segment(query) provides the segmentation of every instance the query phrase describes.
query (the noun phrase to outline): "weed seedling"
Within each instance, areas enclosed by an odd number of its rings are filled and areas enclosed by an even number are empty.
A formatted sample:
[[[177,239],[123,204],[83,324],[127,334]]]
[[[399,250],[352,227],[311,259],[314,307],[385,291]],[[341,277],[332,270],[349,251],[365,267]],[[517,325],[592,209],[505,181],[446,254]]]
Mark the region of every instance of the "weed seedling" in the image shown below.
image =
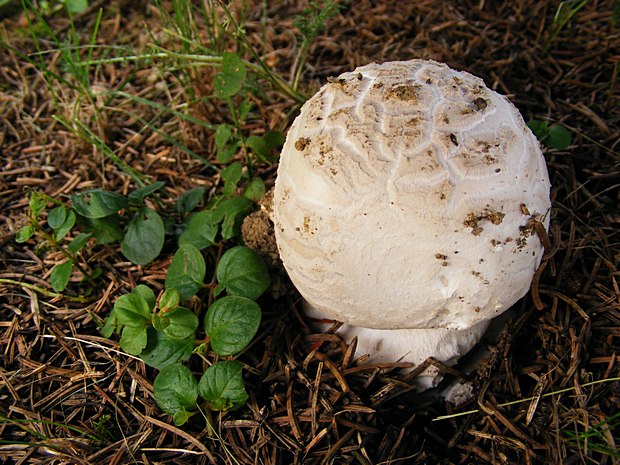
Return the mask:
[[[270,285],[269,273],[262,259],[245,246],[233,247],[223,254],[216,269],[217,286],[211,291],[217,296],[226,291],[227,295],[216,300],[209,306],[202,324],[205,336],[199,339],[195,336],[200,323],[197,315],[189,309],[180,306],[180,302],[189,299],[208,285],[204,283],[206,268],[201,252],[193,245],[183,244],[176,253],[166,275],[166,290],[157,298],[149,287],[140,284],[129,293],[118,298],[101,331],[108,338],[115,332],[121,335],[120,347],[129,354],[138,356],[148,365],[160,370],[153,384],[154,398],[162,410],[172,416],[175,425],[181,425],[199,410],[198,397],[203,399],[209,411],[231,410],[244,405],[248,398],[242,376],[242,364],[233,360],[220,361],[208,366],[198,381],[190,369],[181,363],[188,361],[193,354],[205,355],[210,351],[220,357],[235,356],[246,348],[257,332],[261,318],[261,309],[255,301]]]
[[[565,128],[559,125],[554,125],[549,127],[547,122],[536,120],[529,120],[527,125],[541,142],[550,148],[561,150],[564,149],[570,145],[572,141],[571,133]]]
[[[620,413],[611,416],[582,432],[573,432],[565,429],[564,433],[574,445],[586,454],[590,451],[596,452],[610,456],[613,460],[620,459],[620,451],[616,448],[620,438],[614,436],[620,427]]]
[[[563,30],[566,25],[588,2],[588,0],[562,0],[558,6],[553,19],[553,27],[552,32],[545,46],[545,51],[548,51],[551,45],[555,40],[558,34]]]
[[[79,259],[78,254],[90,238],[90,234],[80,234],[75,237],[65,246],[66,239],[76,224],[77,216],[74,210],[64,204],[38,192],[32,191],[29,197],[28,223],[19,230],[16,235],[16,242],[24,243],[36,235],[41,239],[39,245],[59,251],[65,256],[66,260],[59,264],[55,265],[50,274],[50,283],[53,289],[58,292],[64,291],[71,277],[74,267],[78,269],[90,285],[94,286],[96,275],[86,268]],[[55,205],[47,214],[47,225],[49,229],[45,227],[45,223],[41,218],[49,203]]]
[[[50,273],[50,285],[59,293],[65,290],[75,267],[79,271],[92,287],[96,286],[95,280],[101,271],[91,272],[79,258],[78,254],[90,239],[95,239],[98,244],[120,243],[123,255],[134,264],[143,265],[151,262],[159,255],[164,245],[165,233],[164,223],[160,215],[153,209],[144,205],[144,199],[162,187],[164,183],[155,183],[136,190],[126,197],[116,193],[98,189],[72,196],[71,206],[36,191],[30,193],[28,223],[17,232],[16,241],[21,244],[36,236],[40,239],[39,247],[51,248],[62,253],[67,260],[55,266]],[[77,228],[80,233],[70,239],[70,233]],[[46,223],[41,220],[47,211]],[[55,206],[48,210],[50,204]]]
[[[265,95],[265,83],[298,106],[306,100],[294,87],[274,72],[253,48],[243,25],[243,12],[235,19],[224,2],[204,2],[199,6],[180,0],[171,1],[171,11],[157,1],[166,32],[164,39],[153,37],[153,48],[136,53],[124,47],[122,56],[92,57],[101,50],[95,43],[103,15],[100,10],[88,45],[80,45],[70,17],[88,4],[83,0],[66,1],[70,23],[67,34],[55,32],[29,0],[22,0],[32,22],[30,26],[37,53],[27,58],[46,77],[51,92],[60,89],[75,99],[57,107],[73,112],[52,115],[67,130],[95,148],[103,160],[112,162],[132,180],[136,189],[127,195],[100,189],[74,194],[66,204],[39,193],[32,193],[29,222],[17,233],[17,242],[39,239],[39,245],[60,251],[67,259],[53,268],[49,279],[55,291],[64,292],[76,268],[94,288],[99,271],[91,271],[82,253],[86,244],[113,246],[132,264],[144,266],[161,256],[165,246],[172,256],[165,278],[165,290],[159,295],[141,283],[116,300],[100,331],[107,337],[118,336],[121,349],[159,371],[153,386],[154,398],[163,411],[171,415],[176,425],[182,425],[193,415],[202,411],[210,422],[211,411],[235,410],[248,400],[242,376],[243,364],[233,359],[250,344],[261,322],[261,309],[256,301],[270,285],[269,271],[260,256],[238,242],[242,220],[255,209],[265,192],[265,184],[257,175],[259,168],[274,163],[285,136],[276,129],[249,133],[247,127],[256,127],[255,101]],[[103,124],[115,98],[126,105],[114,105],[115,111],[128,116],[140,134],[151,132],[168,145],[202,162],[219,184],[217,194],[208,195],[206,187],[189,189],[172,204],[162,191],[163,182],[151,183],[109,144]],[[159,92],[152,101],[147,94],[132,95],[126,85],[145,62],[151,67],[159,63],[180,91],[164,102]],[[335,0],[328,0],[325,9],[314,3],[300,27],[305,38],[297,64],[298,80],[309,45],[323,29],[325,21],[338,11]],[[173,128],[180,122],[212,137],[215,151],[210,158],[181,140],[161,120],[172,119]],[[93,71],[108,63],[122,63],[132,68],[129,78],[108,88],[92,86]],[[41,31],[60,55],[63,70],[50,69],[45,61],[42,36],[35,31]],[[211,96],[195,83],[201,66],[219,67],[213,78]],[[206,121],[189,110],[199,105],[215,108],[216,122]],[[204,298],[206,312],[182,306],[197,295]],[[154,117],[135,110],[134,106],[150,109]],[[85,103],[93,108],[89,113],[79,111]],[[204,368],[195,376],[201,360]]]
[[[300,80],[308,51],[311,45],[322,32],[324,32],[327,26],[327,21],[337,15],[343,7],[335,0],[327,0],[323,2],[309,2],[309,6],[305,9],[303,14],[297,18],[295,24],[301,33],[302,39],[293,67],[292,75],[293,77],[293,82],[292,86],[294,90],[298,89]]]

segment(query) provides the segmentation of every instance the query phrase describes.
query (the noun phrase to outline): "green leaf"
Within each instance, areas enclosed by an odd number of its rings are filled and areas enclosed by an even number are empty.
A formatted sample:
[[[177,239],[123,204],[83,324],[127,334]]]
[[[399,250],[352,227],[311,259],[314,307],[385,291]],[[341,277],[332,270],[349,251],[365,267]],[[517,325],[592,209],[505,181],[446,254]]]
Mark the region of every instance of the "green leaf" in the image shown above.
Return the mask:
[[[535,136],[541,141],[548,135],[548,124],[545,122],[537,120],[531,120],[527,122],[527,126],[531,129]]]
[[[162,295],[159,300],[159,307],[162,311],[166,309],[169,310],[175,309],[179,305],[180,301],[180,295],[177,289],[173,288],[164,291]]]
[[[267,146],[263,138],[259,136],[251,136],[246,139],[246,144],[248,145],[261,161],[265,161],[266,159],[265,155],[268,151]]]
[[[29,207],[31,211],[34,218],[38,218],[41,212],[45,209],[47,201],[47,197],[37,192],[31,191],[29,198]]]
[[[54,234],[54,238],[58,241],[62,240],[72,229],[76,222],[76,215],[74,211],[70,210],[66,215],[64,222],[57,228],[55,228]]]
[[[186,423],[192,415],[191,413],[185,410],[180,410],[173,415],[173,423],[178,426],[180,426]]]
[[[120,241],[123,237],[123,232],[120,225],[120,216],[117,214],[113,214],[106,217],[96,219],[83,217],[81,215],[78,219],[83,226],[85,231],[91,234],[96,239],[99,244],[108,244]]]
[[[144,199],[164,186],[164,182],[159,181],[152,184],[138,189],[130,193],[128,197],[129,203],[135,206],[142,206]]]
[[[229,196],[233,195],[236,192],[237,186],[243,175],[243,165],[239,162],[234,162],[221,171],[220,174],[225,183],[222,191],[224,195]]]
[[[87,218],[97,219],[109,216],[124,208],[128,205],[128,200],[123,196],[114,192],[110,192],[100,189],[96,189],[90,191],[72,196],[73,207],[77,213]]]
[[[117,299],[114,305],[114,310],[118,326],[145,327],[149,325],[149,321],[151,314],[151,309],[147,300],[140,295],[132,292],[132,293],[123,295]]]
[[[123,350],[132,355],[139,355],[147,344],[147,329],[150,325],[151,309],[149,300],[151,300],[149,293],[153,293],[147,286],[139,285],[129,294],[124,295],[118,298],[115,303],[113,309],[113,319],[108,326],[108,320],[104,328],[104,335],[110,332],[109,327],[114,324],[121,335],[120,345]]]
[[[254,202],[258,203],[263,197],[266,191],[265,185],[261,178],[255,178],[247,185],[244,191],[244,197]]]
[[[190,189],[182,194],[178,199],[176,203],[176,209],[178,213],[182,216],[194,210],[202,201],[206,193],[206,187],[201,186]]]
[[[249,99],[245,98],[241,103],[238,108],[238,119],[243,122],[247,119],[249,113],[252,108],[252,103]]]
[[[145,300],[149,310],[149,314],[153,310],[156,304],[156,297],[154,291],[149,287],[142,284],[138,284],[130,293],[136,295]]]
[[[285,143],[286,137],[282,132],[278,131],[268,131],[263,137],[267,146],[271,150],[276,149],[280,147]]]
[[[105,318],[103,327],[101,328],[101,332],[105,338],[110,338],[116,329],[117,323],[116,313],[113,309],[108,316]]]
[[[556,125],[549,128],[548,137],[544,141],[545,145],[551,148],[560,150],[564,149],[570,145],[572,141],[572,137],[570,132],[562,126]]]
[[[234,157],[240,144],[236,142],[228,146],[227,146],[217,153],[217,158],[220,163],[226,164],[230,162]]]
[[[81,250],[92,236],[92,234],[88,233],[80,233],[71,241],[67,247],[67,249],[70,253],[75,254]]]
[[[165,230],[163,222],[161,218],[157,212],[147,207],[145,207],[138,212],[129,224],[128,228],[121,243],[121,250],[124,256],[133,263],[140,265],[145,265],[149,263],[157,257],[163,248],[165,236]]]
[[[72,14],[79,14],[85,12],[88,8],[89,4],[88,0],[63,0],[68,11]]]
[[[139,356],[147,365],[158,369],[162,369],[177,362],[189,360],[194,348],[194,337],[189,337],[185,339],[175,339],[168,336],[162,331],[157,331],[152,328],[147,328],[148,342],[146,347]]]
[[[222,410],[233,410],[245,405],[249,397],[246,391],[242,375],[242,365],[236,361],[221,361],[206,369],[198,385],[199,395],[207,401],[211,410],[219,411]]]
[[[56,265],[53,269],[50,275],[50,283],[52,287],[56,292],[63,292],[68,284],[73,269],[73,265],[72,261],[68,261],[58,265]]]
[[[224,123],[217,126],[214,137],[215,143],[218,151],[224,148],[227,144],[231,137],[233,133],[232,128],[230,125]]]
[[[215,91],[218,98],[225,99],[232,97],[240,91],[247,74],[243,61],[234,53],[224,52],[222,59],[222,68],[220,72],[215,75],[214,82]]]
[[[554,26],[558,27],[562,27],[582,8],[587,4],[588,0],[565,0],[560,2],[554,16],[553,21]]]
[[[206,272],[206,265],[203,257],[199,249],[190,244],[182,244],[175,254],[166,274],[165,289],[175,288],[179,293],[181,301],[187,300],[199,291],[203,287],[203,283]]]
[[[246,216],[255,209],[255,204],[247,198],[241,197],[232,197],[234,198],[224,199],[214,210],[216,220],[223,219],[221,227],[221,234],[223,239],[227,240],[239,235],[241,223]]]
[[[164,333],[171,338],[176,339],[185,339],[189,337],[193,337],[197,328],[199,323],[198,318],[193,312],[185,308],[179,307],[164,313],[165,317],[169,320],[169,324],[163,329]]]
[[[27,241],[33,236],[35,232],[35,228],[31,225],[26,225],[19,230],[17,231],[15,239],[17,243],[22,243]]]
[[[218,161],[225,164],[230,162],[234,156],[239,146],[239,140],[237,136],[233,134],[232,127],[226,124],[222,124],[217,127],[215,134],[215,141],[217,149],[217,154],[216,154]]]
[[[220,285],[224,286],[228,294],[240,296],[255,300],[269,288],[270,282],[270,276],[268,268],[260,256],[246,246],[238,246],[230,249],[224,253],[219,262],[217,267],[216,274],[217,279]]]
[[[261,318],[261,310],[257,303],[245,297],[233,296],[228,296],[215,301],[209,308],[204,321],[204,327],[210,340],[213,351],[222,356],[233,355],[244,349],[251,341],[258,329]]]
[[[185,229],[179,237],[178,242],[179,245],[189,244],[201,250],[214,244],[218,229],[218,223],[220,222],[215,220],[216,217],[213,211],[205,210],[191,216]]]
[[[48,225],[53,229],[57,229],[65,222],[67,215],[67,211],[65,207],[61,205],[49,211],[47,221]]]
[[[222,226],[222,239],[227,240],[240,234],[240,226],[245,216],[255,209],[255,203],[248,199],[243,197],[231,197],[233,198],[224,199],[211,209],[202,211],[191,216],[185,229],[178,240],[179,245],[190,244],[199,249],[202,249],[214,245],[220,222]]]
[[[119,342],[122,349],[128,354],[136,356],[140,355],[143,350],[147,345],[147,326],[140,327],[126,326],[122,329],[121,338]]]
[[[162,331],[167,327],[169,326],[170,322],[169,318],[159,316],[158,314],[153,314],[152,317],[152,324],[154,329],[158,331]]]
[[[276,161],[278,157],[273,154],[274,150],[284,144],[285,138],[281,132],[275,131],[271,131],[262,136],[252,136],[246,139],[246,143],[252,150],[261,162],[272,163]]]
[[[195,410],[198,397],[198,383],[190,370],[186,367],[180,364],[175,364],[163,368],[156,377],[153,384],[153,396],[159,407],[166,413],[173,416],[176,425],[179,426],[189,418],[188,411]]]

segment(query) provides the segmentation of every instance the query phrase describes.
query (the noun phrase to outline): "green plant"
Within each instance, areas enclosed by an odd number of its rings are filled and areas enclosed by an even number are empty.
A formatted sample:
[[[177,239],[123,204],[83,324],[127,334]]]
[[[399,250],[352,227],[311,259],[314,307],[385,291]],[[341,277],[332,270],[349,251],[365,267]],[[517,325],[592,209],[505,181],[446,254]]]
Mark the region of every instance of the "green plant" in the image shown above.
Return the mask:
[[[305,9],[302,15],[297,17],[295,23],[301,34],[301,44],[298,50],[293,69],[293,90],[298,88],[306,57],[309,49],[311,45],[321,33],[325,31],[327,21],[337,15],[343,7],[335,0],[326,0],[322,2],[311,1]]]
[[[215,75],[214,82],[215,96],[226,102],[233,122],[233,126],[223,123],[216,127],[215,140],[217,148],[217,159],[223,164],[229,163],[241,147],[245,155],[246,165],[250,171],[256,161],[270,163],[276,161],[272,151],[284,143],[284,137],[281,132],[270,131],[262,136],[252,136],[245,138],[242,129],[250,113],[252,106],[249,96],[243,94],[244,86],[247,76],[247,72],[244,62],[235,53],[225,52],[222,57],[221,71]],[[244,97],[237,107],[234,103],[233,98],[237,95]]]
[[[205,355],[210,351],[220,357],[234,356],[246,348],[258,330],[261,318],[261,309],[255,301],[270,285],[269,273],[262,259],[247,247],[241,246],[233,247],[222,255],[215,272],[218,285],[210,290],[216,295],[226,290],[227,295],[216,300],[209,306],[203,318],[204,338],[197,338],[196,334],[200,324],[198,316],[190,310],[180,306],[181,302],[190,298],[202,289],[210,287],[204,281],[206,270],[204,259],[199,249],[190,244],[181,244],[167,272],[165,290],[158,299],[149,287],[139,284],[129,293],[118,298],[102,329],[104,335],[109,338],[115,332],[121,335],[120,344],[122,349],[132,355],[138,356],[148,365],[161,370],[154,382],[154,398],[163,411],[173,416],[174,423],[181,426],[198,408],[198,394],[205,401],[207,410],[229,410],[242,406],[247,399],[242,376],[242,364],[233,360],[219,361],[207,368],[198,382],[191,371],[181,362],[187,362],[193,353]]]
[[[88,0],[63,0],[49,1],[45,0],[37,3],[40,13],[44,16],[50,16],[63,10],[72,15],[75,14],[79,14],[85,12],[88,8],[89,4]],[[29,3],[27,5],[29,8],[33,6]],[[24,6],[26,3],[22,1]]]
[[[144,205],[144,200],[162,187],[163,183],[158,182],[131,192],[127,197],[100,189],[96,189],[72,196],[72,207],[36,191],[30,193],[28,223],[17,232],[16,241],[21,244],[36,235],[41,239],[39,246],[46,246],[59,251],[66,257],[66,261],[55,266],[50,273],[50,283],[53,289],[59,292],[64,291],[75,268],[79,270],[85,279],[93,286],[100,271],[90,272],[87,265],[79,258],[79,253],[91,238],[99,244],[108,244],[120,242],[122,254],[133,263],[143,265],[149,263],[159,255],[163,247],[165,238],[165,227],[161,216],[153,209]],[[81,231],[69,241],[69,235],[75,228]],[[41,218],[46,211],[47,217],[45,223]],[[55,205],[52,209],[47,208],[49,204]]]
[[[143,53],[114,50],[115,57],[93,59],[93,52],[107,51],[105,46],[94,47],[102,12],[98,15],[89,45],[81,46],[71,23],[67,37],[55,33],[40,13],[33,13],[30,28],[38,53],[28,58],[46,77],[52,93],[59,85],[73,89],[76,100],[70,107],[76,109],[85,102],[95,110],[85,118],[83,113],[53,115],[66,129],[88,143],[130,177],[138,188],[128,195],[97,189],[74,195],[68,204],[37,193],[29,223],[17,234],[19,243],[38,236],[41,246],[52,247],[67,256],[67,260],[54,268],[51,275],[52,287],[59,292],[65,290],[75,267],[95,286],[96,271],[92,273],[83,257],[78,255],[86,243],[105,245],[120,244],[120,251],[130,262],[144,266],[160,256],[166,244],[173,255],[166,275],[164,292],[158,296],[147,286],[139,285],[117,299],[101,330],[107,338],[117,333],[121,349],[160,371],[154,382],[154,398],[164,411],[172,415],[176,424],[182,424],[199,409],[198,398],[204,399],[206,411],[235,409],[247,400],[240,363],[232,359],[250,343],[258,328],[261,312],[256,301],[271,283],[266,266],[254,252],[233,240],[240,234],[240,224],[266,192],[264,183],[256,174],[259,167],[273,163],[285,138],[280,130],[263,130],[249,134],[246,127],[256,122],[255,101],[264,96],[264,81],[299,104],[306,99],[269,68],[251,46],[240,18],[234,19],[226,5],[220,4],[224,17],[217,17],[215,5],[207,1],[198,6],[182,0],[171,1],[171,12],[158,4],[172,43],[179,46],[174,51],[166,49],[163,41],[153,38],[153,48]],[[101,124],[111,102],[124,101],[114,111],[128,115],[139,127],[139,133],[151,131],[176,148],[203,162],[221,183],[218,193],[208,198],[205,187],[192,188],[179,197],[170,212],[170,203],[160,191],[162,183],[145,184],[147,179],[109,146]],[[165,64],[165,74],[181,87],[182,104],[150,100],[147,95],[136,96],[124,91],[124,81],[117,88],[100,91],[90,86],[92,69],[115,61],[138,66]],[[215,156],[205,158],[161,125],[166,118],[178,121],[214,135]],[[47,68],[39,34],[44,34],[60,50],[65,72]],[[212,83],[212,96],[195,91],[198,66],[219,66]],[[201,104],[217,110],[217,124],[205,121],[188,110]],[[197,294],[206,295],[207,309],[204,315],[181,305]],[[209,364],[198,382],[188,367],[196,368],[192,354]],[[157,113],[149,118],[131,108],[137,104]],[[225,51],[231,38],[236,44],[236,53]],[[205,43],[201,27],[206,24],[208,39]],[[24,0],[24,8],[35,9],[29,0]],[[204,280],[213,265],[212,279]]]
[[[99,418],[95,420],[91,420],[93,425],[93,429],[94,435],[98,438],[101,443],[111,443],[114,439],[110,429],[112,422],[111,423],[112,416],[109,414],[102,414]]]
[[[610,456],[613,459],[620,459],[620,451],[616,448],[620,438],[612,436],[617,433],[620,426],[620,413],[616,413],[582,432],[564,430],[564,434],[568,437],[569,441],[581,450],[585,454],[589,454],[590,451],[599,453]]]
[[[55,291],[61,292],[65,289],[70,279],[74,267],[78,269],[89,283],[93,286],[96,275],[88,270],[81,261],[78,254],[90,238],[90,234],[81,234],[72,239],[68,244],[64,246],[67,237],[77,222],[77,215],[74,210],[59,202],[34,190],[29,196],[28,223],[16,232],[16,242],[21,243],[26,242],[37,234],[42,240],[40,246],[44,244],[51,248],[60,251],[67,259],[62,263],[55,265],[50,274],[50,284]],[[47,224],[50,230],[45,227],[45,223],[41,220],[41,216],[46,210],[49,203],[56,205],[47,213]]]
[[[82,224],[86,232],[91,234],[102,244],[120,241],[121,249],[124,256],[133,263],[140,265],[146,265],[155,259],[160,253],[163,247],[165,238],[165,227],[161,216],[153,209],[143,204],[144,200],[162,187],[163,183],[158,182],[138,189],[132,192],[126,197],[116,193],[98,189],[72,196],[73,207],[82,220]]]
[[[569,146],[572,141],[571,133],[565,128],[559,125],[554,125],[549,127],[547,122],[536,120],[529,120],[527,125],[541,142],[550,148],[562,150]]]
[[[545,46],[545,51],[547,51],[555,40],[557,36],[566,25],[588,2],[588,0],[562,0],[557,8],[553,19],[552,32]]]
[[[57,104],[59,99],[52,83],[55,81],[77,92],[78,98],[71,108],[78,109],[82,99],[86,100],[94,110],[95,116],[100,116],[99,109],[92,91],[91,81],[88,67],[83,65],[91,59],[102,18],[103,10],[99,10],[90,39],[89,43],[84,46],[80,44],[80,35],[76,30],[72,15],[85,11],[88,6],[88,2],[84,0],[67,0],[60,2],[45,2],[41,5],[36,5],[30,0],[22,0],[22,6],[37,53],[32,57],[23,55],[19,50],[10,47],[13,51],[37,67],[44,75],[49,88]],[[56,33],[48,23],[45,17],[50,16],[63,8],[69,16],[69,33],[63,37]],[[52,42],[60,53],[60,70],[53,70],[49,68],[44,58],[45,55],[54,51],[44,44],[48,41]],[[85,50],[85,57],[81,56]]]
[[[166,290],[157,300],[152,290],[145,286],[139,286],[117,300],[101,332],[109,338],[115,331],[121,336],[120,345],[127,353],[141,357],[149,365],[160,370],[154,382],[154,398],[163,411],[171,415],[175,424],[182,425],[199,409],[198,398],[204,399],[207,412],[241,407],[247,399],[242,376],[242,365],[233,360],[220,361],[205,369],[199,382],[182,362],[188,361],[193,353],[206,354],[209,349],[219,357],[235,356],[250,343],[258,328],[261,312],[255,301],[268,287],[270,282],[268,269],[260,257],[245,246],[232,247],[223,254],[217,263],[213,287],[204,283],[207,268],[202,251],[232,239],[238,235],[241,222],[255,207],[264,194],[265,186],[260,178],[252,178],[252,168],[259,162],[274,162],[273,151],[284,142],[281,132],[268,132],[262,136],[244,137],[242,129],[251,111],[250,98],[243,96],[247,73],[244,63],[236,54],[223,53],[221,70],[214,78],[215,97],[226,102],[233,124],[222,123],[215,128],[216,158],[223,167],[219,173],[223,183],[221,193],[210,200],[204,209],[194,212],[205,196],[205,188],[193,188],[178,199],[175,209],[183,223],[178,229],[178,248],[167,271],[165,283]],[[178,305],[206,288],[210,290],[209,302],[224,293],[228,294],[211,303],[203,319],[204,339],[195,339],[199,324],[198,315]],[[245,164],[234,159],[241,150]]]

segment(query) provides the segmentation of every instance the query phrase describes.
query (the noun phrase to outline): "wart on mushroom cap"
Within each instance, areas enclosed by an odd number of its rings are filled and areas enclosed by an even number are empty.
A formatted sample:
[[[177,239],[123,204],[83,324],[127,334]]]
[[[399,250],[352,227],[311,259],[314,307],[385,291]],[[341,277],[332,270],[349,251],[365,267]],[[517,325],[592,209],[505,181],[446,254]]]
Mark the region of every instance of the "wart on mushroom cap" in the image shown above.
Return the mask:
[[[506,98],[487,88],[481,79],[433,61],[416,60],[364,66],[331,80],[304,105],[289,132],[281,156],[274,196],[275,233],[281,257],[289,276],[304,298],[324,315],[351,325],[377,329],[438,328],[465,330],[506,310],[526,293],[544,251],[537,237],[525,233],[533,217],[548,225],[550,184],[539,144],[515,108]]]

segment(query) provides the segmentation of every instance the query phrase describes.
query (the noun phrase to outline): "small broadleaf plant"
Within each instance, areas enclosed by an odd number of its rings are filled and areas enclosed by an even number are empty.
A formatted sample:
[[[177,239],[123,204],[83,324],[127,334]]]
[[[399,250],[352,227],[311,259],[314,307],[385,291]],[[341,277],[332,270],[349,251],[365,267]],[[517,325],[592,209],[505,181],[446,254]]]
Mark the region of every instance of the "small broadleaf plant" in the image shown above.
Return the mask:
[[[547,122],[538,120],[529,120],[527,125],[541,142],[550,148],[562,150],[568,147],[572,141],[571,133],[565,128],[559,125],[555,125],[549,126]]]
[[[166,229],[161,216],[153,209],[144,205],[144,200],[162,187],[163,183],[157,182],[148,186],[140,188],[126,196],[100,189],[92,190],[72,196],[71,206],[36,191],[30,193],[28,223],[17,232],[16,241],[23,244],[37,234],[48,247],[59,251],[67,258],[52,269],[50,276],[50,284],[55,291],[60,292],[65,291],[75,267],[79,270],[87,281],[93,284],[100,271],[90,272],[77,255],[92,238],[99,244],[109,244],[120,242],[122,254],[134,264],[143,265],[150,263],[161,253],[164,244]],[[75,229],[81,231],[69,242],[70,233]],[[47,220],[43,223],[44,212],[47,212]],[[48,210],[49,203],[55,206]]]
[[[139,357],[148,365],[160,370],[154,381],[153,390],[154,399],[163,411],[171,416],[177,426],[184,424],[199,408],[199,398],[209,411],[229,410],[241,407],[247,400],[242,373],[242,364],[234,360],[222,360],[210,365],[201,376],[199,382],[184,363],[194,354],[206,354],[210,351],[220,358],[235,356],[248,346],[257,332],[261,321],[261,310],[256,301],[270,286],[269,272],[261,257],[245,246],[233,247],[223,254],[215,270],[218,294],[227,293],[210,304],[203,318],[204,338],[196,338],[200,318],[192,311],[179,305],[204,289],[210,288],[205,282],[206,268],[201,251],[194,244],[181,244],[167,272],[165,290],[157,299],[151,288],[139,284],[129,293],[118,298],[102,329],[104,336],[111,337],[114,332],[120,335],[120,347],[128,353]],[[247,285],[248,292],[238,290],[243,282]]]
[[[229,52],[223,52],[221,69],[215,76],[213,83],[216,97],[226,102],[230,111],[232,124],[224,122],[217,126],[214,137],[217,150],[216,158],[220,163],[229,164],[241,148],[246,154],[245,162],[250,171],[255,161],[266,163],[273,163],[276,159],[275,152],[277,148],[283,145],[285,137],[280,131],[267,131],[261,136],[255,135],[245,138],[241,130],[252,110],[252,97],[246,88],[246,79],[248,75],[245,64],[237,54]],[[233,99],[244,97],[237,106]]]

